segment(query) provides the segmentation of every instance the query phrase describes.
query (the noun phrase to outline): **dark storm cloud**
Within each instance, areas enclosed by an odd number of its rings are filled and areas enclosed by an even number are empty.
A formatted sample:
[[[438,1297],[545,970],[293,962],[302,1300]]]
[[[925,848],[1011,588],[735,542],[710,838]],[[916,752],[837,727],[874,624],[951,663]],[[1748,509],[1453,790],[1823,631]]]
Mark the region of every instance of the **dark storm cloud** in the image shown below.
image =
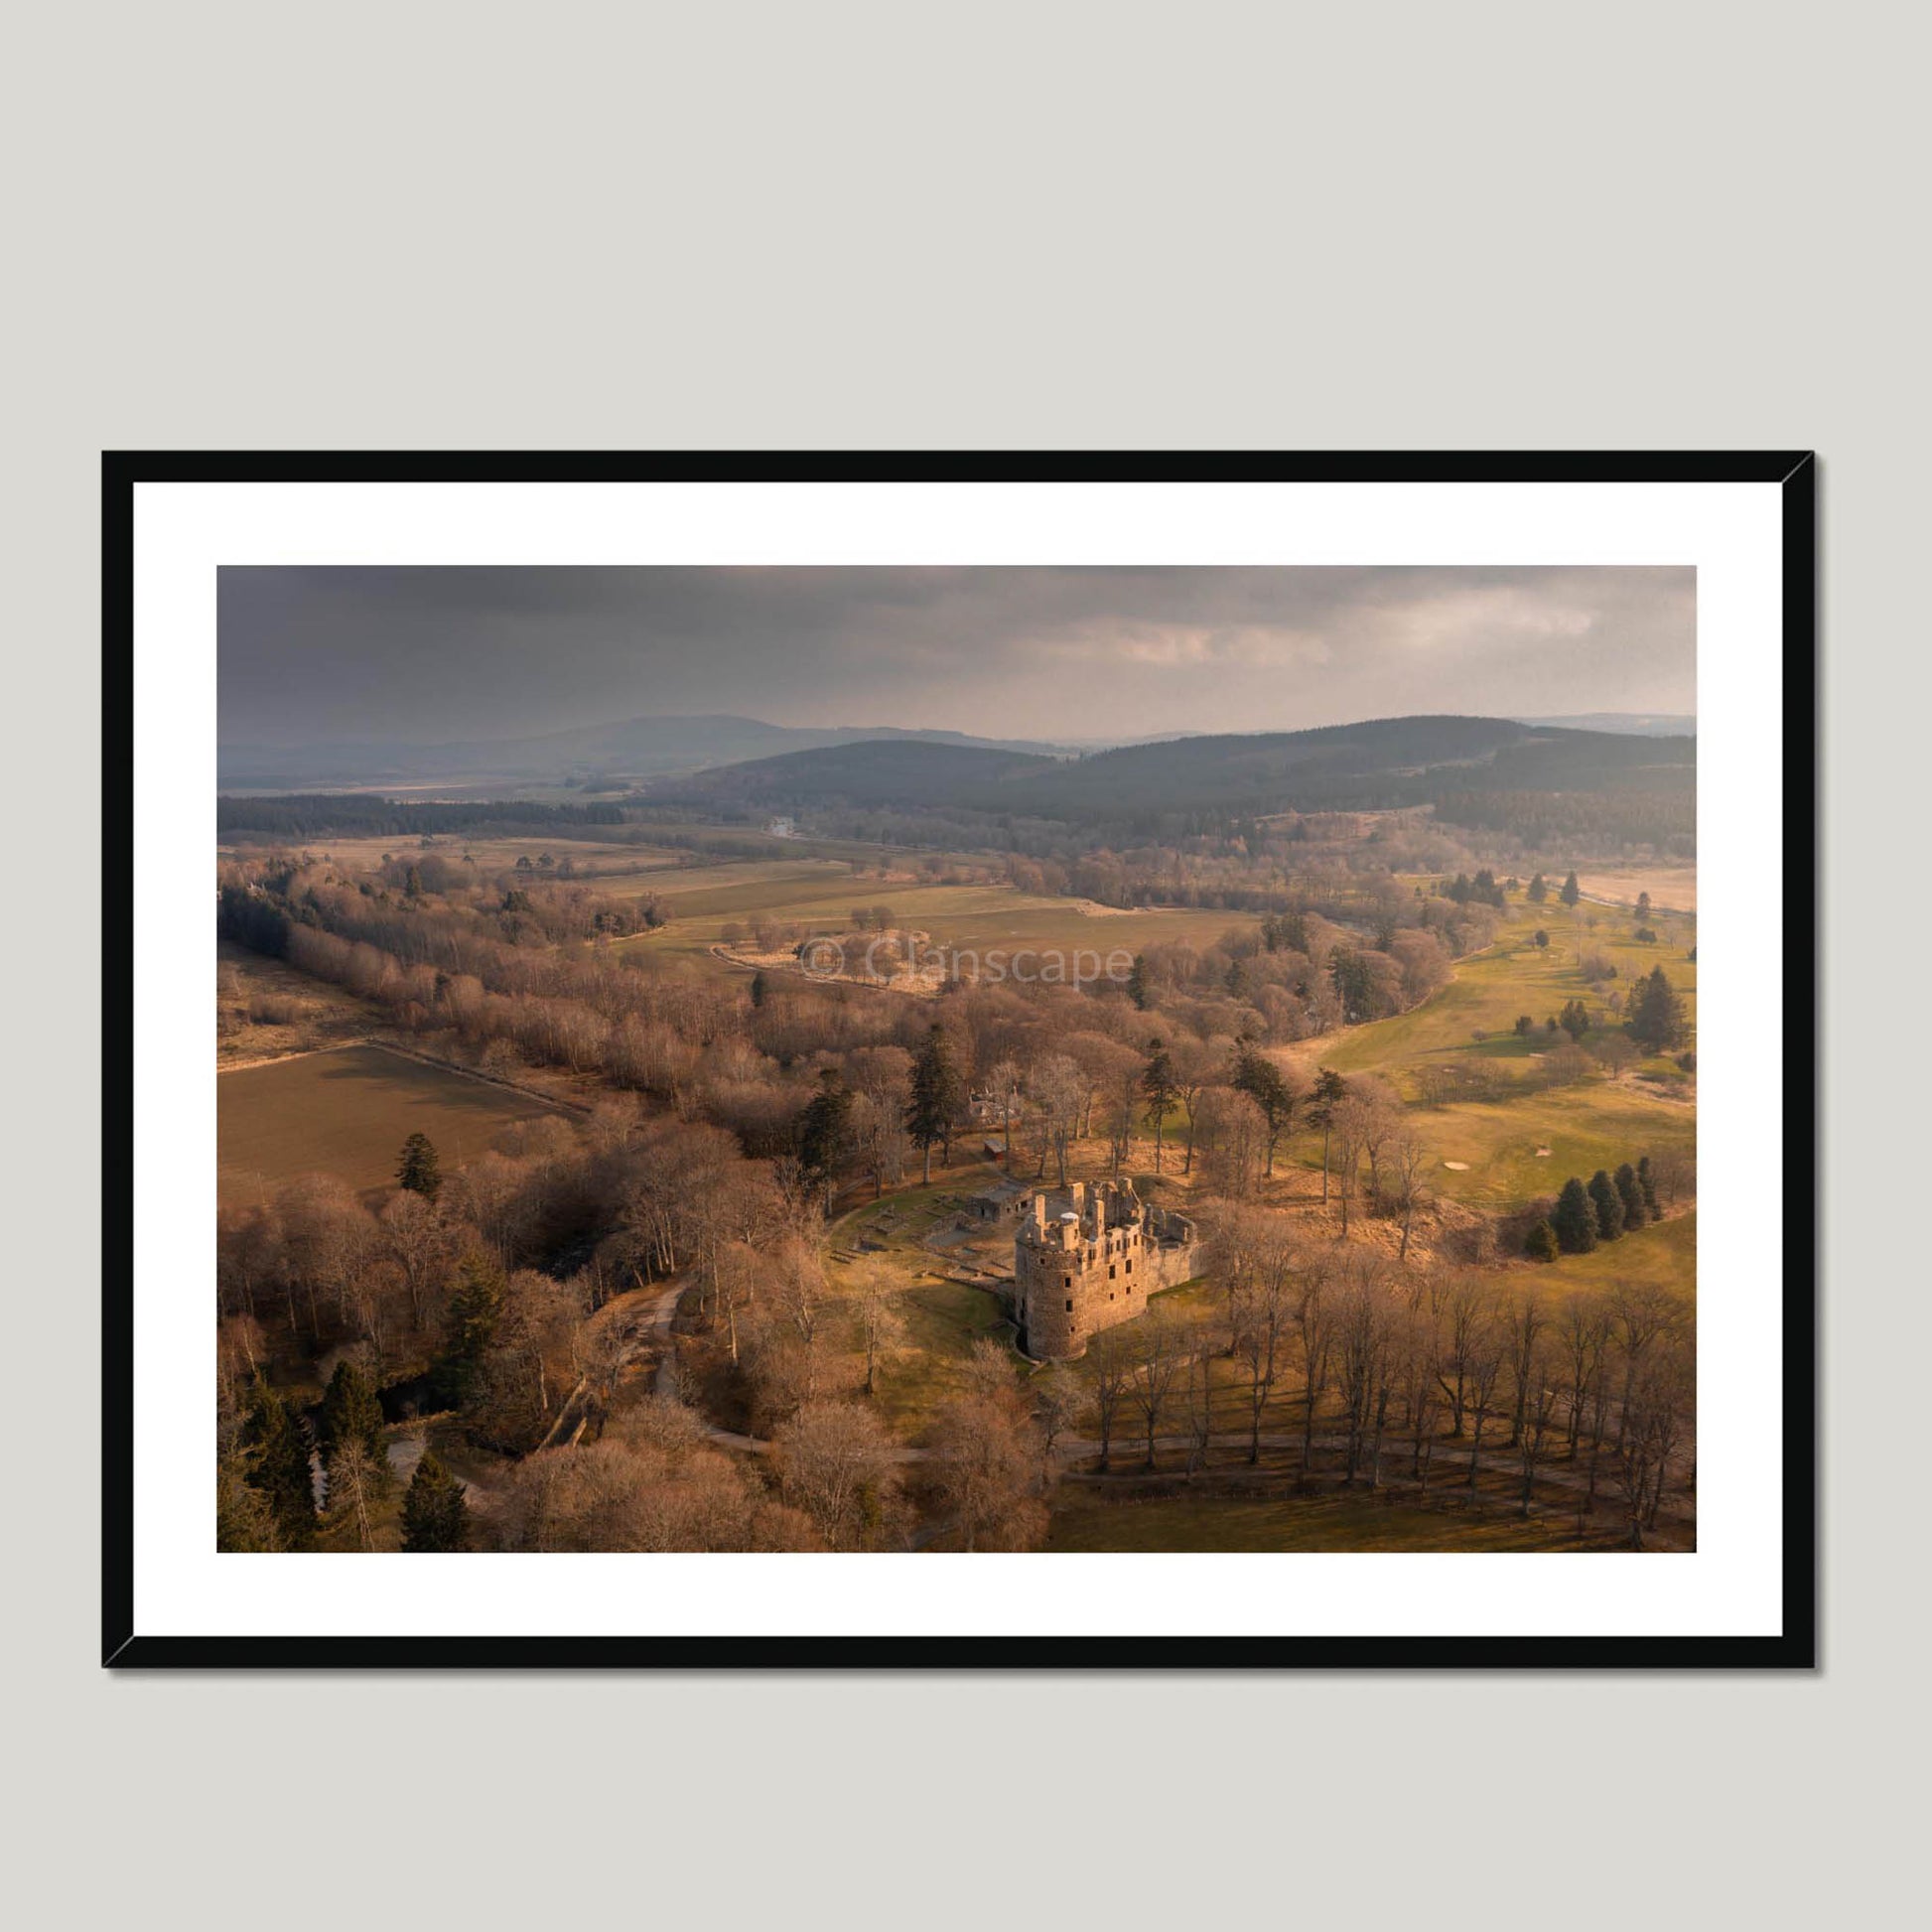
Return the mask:
[[[1135,737],[1159,732],[1287,729],[1422,711],[1528,716],[1603,711],[1694,712],[1694,572],[1681,568],[518,569],[223,569],[219,586],[220,730],[224,743],[516,737],[630,716],[733,713],[790,725],[897,725],[1034,738]]]

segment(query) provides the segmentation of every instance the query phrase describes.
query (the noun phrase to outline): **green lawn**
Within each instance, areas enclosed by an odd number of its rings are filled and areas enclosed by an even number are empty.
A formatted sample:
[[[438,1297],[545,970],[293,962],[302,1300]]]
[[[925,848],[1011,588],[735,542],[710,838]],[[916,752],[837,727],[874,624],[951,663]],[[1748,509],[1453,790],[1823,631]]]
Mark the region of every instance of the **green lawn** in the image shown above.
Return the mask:
[[[1661,942],[1641,945],[1632,936],[1633,920],[1602,907],[1530,907],[1514,901],[1494,947],[1456,963],[1453,980],[1418,1008],[1388,1020],[1346,1030],[1313,1043],[1312,1059],[1345,1075],[1380,1074],[1412,1103],[1419,1101],[1430,1066],[1466,1065],[1503,1075],[1529,1076],[1552,1045],[1569,1044],[1568,1035],[1550,1035],[1544,1022],[1579,997],[1600,1023],[1585,1042],[1609,1037],[1622,1024],[1584,978],[1578,961],[1584,952],[1602,952],[1617,968],[1616,989],[1625,989],[1659,963],[1695,1018],[1696,967],[1686,954],[1695,941],[1695,922],[1683,917],[1652,920]],[[1486,1100],[1413,1106],[1411,1119],[1435,1157],[1430,1183],[1445,1196],[1488,1207],[1514,1205],[1559,1189],[1565,1178],[1668,1151],[1694,1153],[1696,1138],[1695,1086],[1664,1059],[1641,1061],[1615,1082],[1594,1076],[1580,1083]],[[1318,1148],[1302,1136],[1294,1151],[1305,1163],[1318,1165]],[[1514,1022],[1526,1013],[1536,1025],[1529,1038],[1516,1035]],[[1539,925],[1552,936],[1547,949],[1532,944]],[[1643,1081],[1644,1072],[1667,1076],[1665,1085]]]
[[[868,1275],[879,1272],[890,1282],[899,1334],[879,1365],[873,1402],[877,1413],[905,1441],[916,1441],[938,1407],[964,1388],[963,1370],[975,1343],[984,1336],[1011,1341],[1000,1298],[989,1290],[947,1279],[948,1258],[923,1246],[924,1234],[960,1211],[978,1175],[907,1189],[848,1211],[831,1224],[827,1283],[836,1311],[827,1331],[834,1348],[842,1352],[844,1376],[855,1381],[863,1374],[863,1344],[854,1304]],[[969,1267],[974,1258],[962,1251],[958,1261]],[[857,1253],[862,1238],[878,1245]],[[1015,1351],[1015,1370],[1025,1364]]]
[[[1317,1058],[1343,1073],[1374,1070],[1403,1083],[1431,1057],[1524,1060],[1550,1041],[1543,1023],[1578,997],[1608,1027],[1613,1019],[1581,974],[1578,961],[1585,952],[1602,952],[1618,970],[1613,986],[1627,991],[1638,976],[1661,964],[1695,1020],[1697,966],[1686,954],[1695,943],[1695,924],[1682,918],[1655,924],[1664,938],[1652,946],[1631,939],[1631,922],[1600,908],[1528,907],[1513,902],[1495,946],[1456,963],[1453,980],[1418,1008],[1394,1018],[1349,1030],[1320,1044]],[[1537,1037],[1524,1041],[1513,1035],[1514,1022],[1527,1013],[1540,1031]],[[1531,936],[1539,926],[1550,933],[1552,945],[1538,949]]]
[[[1538,1271],[1540,1276],[1564,1288],[1600,1287],[1617,1281],[1661,1286],[1694,1299],[1696,1291],[1696,1262],[1697,1218],[1695,1208],[1596,1248],[1588,1255],[1566,1256]]]

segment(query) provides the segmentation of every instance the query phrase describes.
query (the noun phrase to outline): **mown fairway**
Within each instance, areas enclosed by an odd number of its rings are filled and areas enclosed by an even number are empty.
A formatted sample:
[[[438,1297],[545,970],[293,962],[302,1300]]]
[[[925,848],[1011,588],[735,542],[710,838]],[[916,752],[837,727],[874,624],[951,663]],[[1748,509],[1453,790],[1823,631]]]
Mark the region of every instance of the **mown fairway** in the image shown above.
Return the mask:
[[[486,1152],[504,1124],[552,1111],[533,1098],[375,1046],[358,1045],[222,1073],[217,1080],[218,1197],[223,1205],[257,1202],[298,1174],[328,1173],[366,1193],[391,1187],[400,1149],[408,1134],[421,1130],[436,1144],[446,1173]]]
[[[1536,1270],[1537,1279],[1564,1291],[1602,1288],[1624,1283],[1666,1288],[1695,1300],[1697,1216],[1695,1209],[1625,1236],[1587,1255],[1562,1256],[1556,1263]]]
[[[1308,1058],[1346,1075],[1378,1074],[1413,1104],[1411,1119],[1437,1159],[1430,1182],[1439,1192],[1479,1206],[1509,1206],[1558,1189],[1565,1178],[1651,1155],[1695,1153],[1695,1085],[1663,1057],[1638,1061],[1613,1081],[1593,1076],[1575,1085],[1508,1093],[1502,1098],[1428,1104],[1430,1070],[1458,1066],[1529,1076],[1551,1048],[1570,1044],[1568,1035],[1551,1035],[1545,1023],[1573,999],[1582,998],[1596,1023],[1587,1043],[1617,1035],[1622,1024],[1583,976],[1581,958],[1599,952],[1617,969],[1613,987],[1623,991],[1660,964],[1695,1020],[1697,967],[1687,955],[1696,942],[1695,921],[1659,915],[1650,922],[1660,937],[1654,945],[1634,940],[1632,918],[1599,907],[1529,906],[1514,900],[1495,946],[1456,964],[1452,981],[1419,1007],[1393,1019],[1351,1029],[1314,1042]],[[1513,1032],[1518,1015],[1529,1015],[1534,1029],[1527,1038]],[[1550,946],[1537,948],[1532,937],[1539,927],[1549,933]]]

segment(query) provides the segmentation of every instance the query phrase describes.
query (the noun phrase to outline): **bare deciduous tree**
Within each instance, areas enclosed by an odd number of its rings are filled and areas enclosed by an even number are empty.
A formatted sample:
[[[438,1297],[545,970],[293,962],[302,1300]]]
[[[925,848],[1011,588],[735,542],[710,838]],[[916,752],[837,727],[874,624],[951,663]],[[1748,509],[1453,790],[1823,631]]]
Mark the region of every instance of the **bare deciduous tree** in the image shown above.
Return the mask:
[[[898,1484],[897,1448],[872,1411],[848,1402],[806,1402],[774,1438],[773,1454],[785,1500],[809,1516],[831,1549],[877,1549],[890,1537]]]

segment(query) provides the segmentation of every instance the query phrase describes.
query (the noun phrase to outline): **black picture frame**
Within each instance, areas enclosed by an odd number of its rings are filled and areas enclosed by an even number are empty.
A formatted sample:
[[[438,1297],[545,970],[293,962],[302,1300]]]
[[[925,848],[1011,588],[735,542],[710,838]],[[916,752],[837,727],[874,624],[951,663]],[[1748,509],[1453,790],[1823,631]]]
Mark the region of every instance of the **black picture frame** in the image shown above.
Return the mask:
[[[103,921],[103,1172],[126,1176],[103,1194],[101,1662],[112,1669],[307,1668],[939,1669],[1813,1669],[1818,1662],[1817,1512],[1817,940],[1787,936],[1783,1025],[1786,1134],[1782,1201],[1783,1482],[1782,1630],[1775,1636],[1049,1637],[1016,1648],[964,1630],[956,1637],[187,1636],[143,1634],[136,1623],[134,1294],[133,940],[130,921]],[[103,842],[109,861],[125,850],[136,808],[133,707],[135,490],[141,483],[1768,483],[1781,490],[1785,817],[1784,879],[1817,881],[1817,462],[1813,452],[855,453],[114,452],[102,454]],[[1819,931],[1794,903],[1787,935]]]

